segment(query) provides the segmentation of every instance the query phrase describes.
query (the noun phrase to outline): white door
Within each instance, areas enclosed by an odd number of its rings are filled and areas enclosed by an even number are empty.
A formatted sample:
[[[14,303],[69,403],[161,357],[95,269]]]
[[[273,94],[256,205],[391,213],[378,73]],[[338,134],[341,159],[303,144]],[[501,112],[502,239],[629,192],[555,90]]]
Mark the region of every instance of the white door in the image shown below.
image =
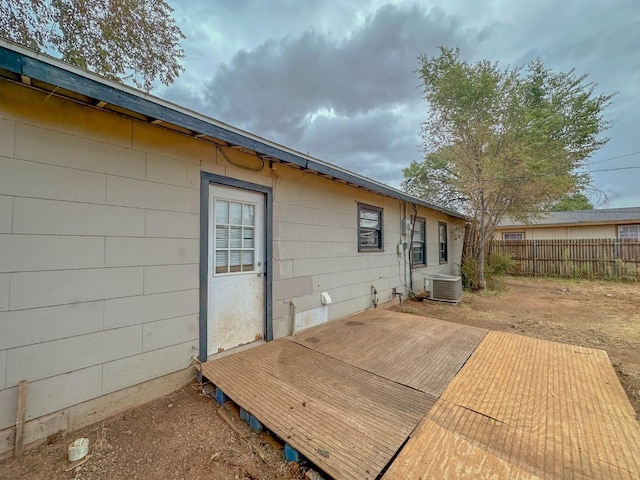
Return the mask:
[[[211,185],[209,191],[209,255],[207,349],[209,355],[261,339],[265,331],[265,198],[264,194],[236,188]]]

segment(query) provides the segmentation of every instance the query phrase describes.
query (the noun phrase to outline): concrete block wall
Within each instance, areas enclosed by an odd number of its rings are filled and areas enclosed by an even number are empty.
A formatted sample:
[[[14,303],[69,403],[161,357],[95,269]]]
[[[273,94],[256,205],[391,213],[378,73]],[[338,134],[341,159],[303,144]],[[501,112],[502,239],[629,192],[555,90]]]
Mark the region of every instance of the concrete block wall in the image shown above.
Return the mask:
[[[3,80],[0,86],[0,431],[14,425],[17,405],[17,385],[22,378],[28,380],[27,420],[33,419],[187,368],[197,351],[199,296],[199,202],[200,162],[216,154],[214,147],[176,135],[166,135],[163,129],[47,95]]]
[[[409,237],[401,234],[401,220],[405,214],[405,206],[397,200],[377,195],[300,171],[279,166],[274,175],[274,273],[273,296],[274,337],[289,335],[293,323],[291,301],[295,304],[296,314],[321,307],[321,292],[329,292],[333,302],[328,308],[328,320],[340,318],[372,307],[372,285],[376,289],[379,302],[391,301],[393,288],[400,292],[406,291],[404,255],[397,255],[397,244],[410,241]],[[419,208],[418,215],[427,218],[427,265],[415,271],[414,289],[421,290],[423,285],[422,277],[434,273],[458,273],[463,237],[464,222],[425,208]],[[358,252],[357,237],[357,202],[383,208],[384,234],[384,252]],[[448,223],[449,263],[441,264],[439,260],[438,225],[440,221]]]

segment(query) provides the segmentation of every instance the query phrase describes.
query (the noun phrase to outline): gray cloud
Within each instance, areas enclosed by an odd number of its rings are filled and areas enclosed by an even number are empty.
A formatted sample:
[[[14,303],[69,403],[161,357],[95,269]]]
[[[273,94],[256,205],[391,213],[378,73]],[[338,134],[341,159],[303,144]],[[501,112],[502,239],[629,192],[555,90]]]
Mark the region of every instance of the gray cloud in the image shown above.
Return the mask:
[[[459,46],[464,58],[498,60],[503,65],[521,65],[540,55],[553,70],[566,71],[575,67],[578,73],[590,73],[589,79],[599,84],[597,92],[621,92],[605,115],[612,121],[611,142],[593,157],[595,161],[640,150],[637,141],[636,117],[640,107],[636,89],[640,78],[637,32],[640,27],[640,4],[635,0],[595,1],[588,8],[568,2],[560,3],[553,0],[521,2],[454,0],[434,6],[431,0],[397,6],[380,0],[334,2],[322,0],[265,2],[258,0],[214,3],[203,1],[173,0],[177,20],[189,37],[185,43],[187,71],[174,87],[159,89],[166,98],[317,157],[398,186],[402,168],[421,157],[419,128],[428,113],[415,72],[418,54],[434,54],[438,45]],[[614,206],[636,201],[636,171],[594,173],[595,186],[615,192]],[[639,156],[597,165],[601,167],[637,165]]]
[[[411,160],[419,158],[419,128],[426,111],[416,73],[417,56],[422,53],[434,53],[439,45],[459,45],[470,50],[483,34],[481,30],[464,29],[457,18],[446,14],[439,9],[424,10],[414,5],[406,7],[384,5],[368,16],[347,35],[341,37],[314,29],[303,31],[299,35],[267,40],[254,48],[238,51],[229,62],[219,66],[216,73],[206,84],[200,95],[186,89],[172,89],[167,96],[171,99],[187,105],[201,104],[201,109],[219,119],[321,158],[398,186],[402,176],[401,171]],[[418,109],[406,109],[406,104]]]

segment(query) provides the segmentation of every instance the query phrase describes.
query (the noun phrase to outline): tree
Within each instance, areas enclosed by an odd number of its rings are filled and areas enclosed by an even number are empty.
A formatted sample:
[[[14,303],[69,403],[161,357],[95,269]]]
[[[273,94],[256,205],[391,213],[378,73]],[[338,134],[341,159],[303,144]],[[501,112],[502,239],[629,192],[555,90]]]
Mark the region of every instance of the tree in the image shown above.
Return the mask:
[[[91,70],[111,80],[120,81],[130,81],[138,87],[150,92],[154,80],[158,79],[165,85],[172,83],[184,69],[178,62],[185,56],[179,42],[185,37],[170,15],[174,10],[163,0],[0,0],[0,36],[38,51],[43,51],[60,57],[68,63]]]
[[[555,211],[586,210],[592,210],[594,206],[587,196],[582,193],[576,193],[563,196],[555,203],[550,207],[550,211]]]
[[[421,56],[419,72],[424,88],[424,97],[429,107],[429,116],[422,126],[423,148],[426,158],[421,162],[413,162],[404,172],[403,188],[410,193],[464,211],[472,221],[464,256],[472,256],[478,265],[477,284],[485,289],[484,269],[486,245],[496,226],[505,215],[524,221],[546,210],[563,196],[584,189],[590,182],[589,174],[577,172],[591,155],[609,140],[600,134],[609,127],[602,114],[613,95],[594,95],[595,84],[585,83],[586,75],[579,76],[572,70],[567,73],[556,73],[544,67],[542,60],[538,59],[523,67],[501,69],[498,64],[484,60],[472,63],[460,60],[458,49],[441,48],[438,57]]]

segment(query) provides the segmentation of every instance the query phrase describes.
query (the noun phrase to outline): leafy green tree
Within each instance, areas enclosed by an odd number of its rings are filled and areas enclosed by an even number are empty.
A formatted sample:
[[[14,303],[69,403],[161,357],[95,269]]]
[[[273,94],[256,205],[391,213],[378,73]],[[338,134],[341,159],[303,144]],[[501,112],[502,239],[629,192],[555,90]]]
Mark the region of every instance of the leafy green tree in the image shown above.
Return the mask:
[[[150,92],[153,81],[157,79],[167,85],[173,82],[184,69],[178,61],[185,56],[179,42],[185,37],[171,16],[173,9],[163,0],[0,0],[0,36],[38,51],[43,51],[61,57],[64,61],[95,72],[109,79],[117,81],[130,81],[138,87]]]
[[[441,48],[439,55],[434,57],[421,56],[419,72],[429,110],[428,118],[422,126],[423,148],[426,158],[421,162],[413,162],[404,172],[403,188],[410,193],[464,211],[472,220],[465,247],[465,256],[472,256],[478,265],[477,285],[486,288],[484,272],[486,246],[496,226],[505,215],[524,221],[547,209],[565,195],[582,190],[591,183],[589,175],[577,172],[591,155],[609,140],[601,135],[609,126],[602,116],[613,95],[594,95],[594,85],[574,72],[556,73],[544,67],[542,60],[538,59],[523,67],[501,69],[498,64],[484,60],[472,63],[461,60],[458,49]]]
[[[583,210],[592,210],[594,206],[587,196],[582,193],[576,193],[563,196],[555,203],[550,207],[550,211],[560,211]]]

